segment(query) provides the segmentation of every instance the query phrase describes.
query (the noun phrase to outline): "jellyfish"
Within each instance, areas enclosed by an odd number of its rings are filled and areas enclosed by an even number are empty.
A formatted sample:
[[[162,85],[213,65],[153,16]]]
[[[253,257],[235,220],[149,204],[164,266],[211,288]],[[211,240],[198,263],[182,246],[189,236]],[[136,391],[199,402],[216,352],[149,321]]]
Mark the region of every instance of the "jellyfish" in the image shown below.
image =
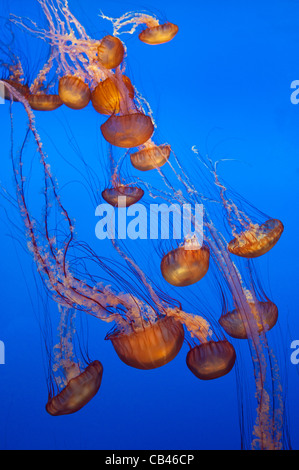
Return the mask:
[[[149,140],[140,147],[137,152],[131,153],[130,158],[133,167],[141,171],[147,171],[159,168],[163,166],[168,160],[170,156],[171,150],[171,146],[166,144],[160,145],[155,145],[153,141]]]
[[[144,191],[141,187],[134,183],[125,183],[123,179],[120,175],[119,167],[119,163],[116,162],[113,155],[112,146],[109,154],[111,177],[111,185],[105,188],[102,192],[102,197],[106,202],[114,207],[120,207],[118,208],[128,207],[138,202],[144,195]]]
[[[263,332],[271,330],[276,324],[278,319],[278,308],[273,302],[269,301],[258,301],[257,304],[253,303],[249,304],[252,314],[256,319],[258,326],[258,333],[260,334]],[[237,308],[232,311],[228,312],[221,316],[219,320],[220,324],[223,328],[231,337],[239,339],[248,339],[247,329],[248,331],[248,324],[246,329],[246,325],[243,323],[247,321],[242,314]]]
[[[157,45],[169,42],[175,37],[179,29],[177,25],[167,22],[160,24],[159,20],[154,15],[150,14],[134,12],[129,12],[118,18],[110,18],[102,14],[102,18],[106,19],[112,22],[114,29],[114,35],[117,36],[124,33],[133,34],[139,25],[146,25],[146,28],[139,33],[139,39],[146,44]],[[130,25],[131,29],[126,30],[125,27]]]
[[[175,358],[181,349],[184,339],[184,330],[183,325],[170,317],[159,318],[153,325],[149,322],[145,323],[140,327],[136,329],[133,324],[131,333],[124,333],[116,330],[106,336],[106,340],[110,340],[119,358],[126,364],[132,367],[145,370],[158,368],[166,364]]]
[[[124,114],[117,116],[113,115],[101,126],[101,130],[104,137],[109,143],[118,147],[127,148],[138,147],[148,140],[152,135],[154,131],[154,127],[151,118],[140,112],[129,112],[129,111]]]
[[[164,256],[161,262],[161,271],[164,278],[167,282],[175,286],[182,287],[191,285],[201,280],[206,274],[209,268],[209,248],[206,246],[200,247],[188,242],[171,251]]]
[[[226,340],[214,341],[212,340],[194,347],[188,353],[186,360],[187,366],[195,376],[202,380],[210,380],[222,377],[231,371],[235,363],[236,357],[236,353],[233,345]]]
[[[114,69],[119,66],[122,62],[124,58],[125,53],[125,49],[123,43],[119,38],[110,35],[106,35],[100,42],[98,49],[98,60],[102,66],[108,69]]]
[[[101,114],[110,115],[119,113],[120,109],[120,105],[121,97],[120,91],[117,86],[117,82],[112,78],[107,78],[107,79],[99,83],[92,93],[91,101],[95,110]],[[128,90],[130,99],[133,99],[135,93],[134,88],[130,80],[127,76],[123,75],[122,78]]]
[[[79,360],[74,351],[74,330],[75,312],[66,307],[59,306],[60,315],[59,332],[59,342],[54,348],[54,359],[50,373],[49,397],[46,406],[46,411],[53,416],[61,416],[76,413],[89,403],[99,391],[102,382],[103,368],[101,362],[97,361]]]
[[[67,75],[62,77],[59,81],[59,97],[62,102],[68,107],[75,110],[79,110],[85,108],[89,103],[91,99],[91,92],[89,86],[79,77],[73,76],[71,75]]]
[[[17,17],[12,15],[11,22],[47,42],[51,47],[51,61],[56,63],[58,76],[60,74],[59,87],[59,96],[63,103],[72,109],[78,110],[86,107],[90,101],[93,89],[102,81],[113,76],[109,62],[113,61],[119,62],[119,50],[121,41],[117,38],[106,36],[100,40],[90,38],[84,28],[71,12],[65,0],[56,0],[56,4],[43,0],[38,0],[48,24],[48,29],[39,28],[32,20]]]
[[[232,254],[247,258],[255,258],[265,254],[275,246],[282,234],[284,227],[281,221],[277,219],[270,219],[260,225],[253,225],[247,230],[242,232],[229,242],[228,249]]]
[[[33,257],[47,289],[63,314],[61,330],[64,338],[58,350],[60,368],[65,376],[65,380],[57,393],[51,393],[47,406],[47,412],[55,415],[72,413],[84,406],[96,393],[100,385],[102,368],[98,361],[90,363],[83,369],[72,356],[73,348],[68,349],[71,343],[69,334],[74,330],[66,325],[71,321],[68,310],[84,312],[108,323],[115,322],[114,330],[106,336],[111,341],[120,359],[133,367],[141,369],[151,369],[163,366],[175,358],[184,343],[184,328],[202,337],[204,341],[209,333],[209,323],[199,316],[195,317],[183,311],[180,305],[163,294],[156,291],[147,278],[132,259],[116,246],[116,250],[123,258],[129,267],[130,277],[134,276],[139,289],[123,279],[112,267],[108,265],[88,247],[76,243],[74,239],[74,225],[63,204],[57,190],[57,183],[54,179],[35,126],[34,116],[28,102],[10,86],[6,85],[11,93],[23,103],[29,120],[29,130],[35,140],[39,154],[45,180],[44,197],[46,202],[45,217],[41,223],[31,216],[28,206],[25,189],[26,181],[24,173],[23,154],[29,134],[27,131],[21,150],[13,160],[13,168],[20,212],[24,220],[28,242],[28,248]],[[85,263],[89,255],[107,273],[117,280],[117,289],[124,285],[126,290],[117,292],[112,286],[93,281],[93,276],[86,272],[86,278],[72,270],[72,264],[69,260],[69,252],[73,245],[82,250]],[[55,206],[63,216],[65,238],[52,237],[48,212],[50,193],[54,199]]]

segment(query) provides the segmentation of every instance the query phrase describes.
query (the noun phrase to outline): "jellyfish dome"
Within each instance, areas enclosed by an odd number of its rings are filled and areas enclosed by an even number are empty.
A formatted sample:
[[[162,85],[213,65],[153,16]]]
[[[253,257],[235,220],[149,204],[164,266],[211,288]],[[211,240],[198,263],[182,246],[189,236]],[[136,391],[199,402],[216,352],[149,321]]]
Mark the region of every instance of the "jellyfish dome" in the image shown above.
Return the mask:
[[[59,94],[60,98],[64,104],[72,109],[77,110],[83,109],[89,104],[91,97],[91,93],[89,87],[81,78],[67,75],[59,80]]]
[[[155,45],[166,43],[172,40],[178,32],[179,29],[177,25],[167,22],[167,23],[156,26],[145,28],[139,35],[139,39],[146,44]]]
[[[116,81],[111,78],[107,78],[107,79],[99,83],[92,93],[91,99],[94,109],[101,114],[110,115],[119,113],[120,109],[121,95],[121,91],[120,91]],[[123,75],[122,78],[124,83],[127,88],[130,99],[134,99],[134,88],[129,78]]]
[[[71,379],[63,390],[57,395],[49,399],[49,400],[46,406],[46,411],[53,416],[57,416],[73,414],[81,409],[97,394],[101,384],[103,371],[103,365],[98,361],[94,361],[79,375]]]
[[[11,86],[19,93],[23,96],[27,98],[30,92],[29,86],[10,79],[3,79],[2,81],[7,83]],[[16,102],[19,100],[15,97],[12,97],[8,89],[5,86],[4,97],[7,101],[11,99]]]
[[[170,284],[179,287],[183,287],[191,285],[202,279],[206,274],[209,268],[209,261],[210,255],[209,248],[205,246],[199,248],[187,249],[184,245],[169,252],[162,258],[161,265],[161,272],[165,280]]]
[[[133,167],[141,171],[146,171],[154,169],[161,167],[168,161],[171,151],[170,145],[162,145],[158,146],[153,144],[147,147],[147,145],[136,152],[131,154],[130,159]]]
[[[101,65],[108,69],[113,69],[119,66],[123,60],[125,52],[124,46],[119,38],[110,35],[106,35],[102,40],[98,48],[98,59]]]
[[[111,188],[105,189],[102,193],[102,197],[106,202],[114,207],[128,207],[138,202],[144,195],[144,191],[140,187],[120,184]]]
[[[271,330],[277,322],[278,318],[278,310],[276,305],[270,301],[265,302],[251,303],[248,304],[257,324],[259,334],[265,331]],[[250,325],[246,325],[246,319],[245,315],[241,313],[239,309],[235,309],[220,317],[219,322],[222,327],[231,337],[239,339],[248,339],[247,331]]]
[[[270,251],[278,241],[284,229],[284,227],[281,221],[277,219],[270,219],[261,225],[253,226],[248,230],[242,232],[229,242],[228,247],[229,252],[238,256],[248,258],[256,258]]]
[[[131,148],[140,146],[150,139],[154,131],[154,126],[150,117],[140,112],[137,112],[118,116],[113,115],[101,126],[101,130],[104,137],[109,143],[115,146],[123,148]]]
[[[122,361],[129,366],[139,369],[148,370],[160,367],[168,363],[176,357],[182,346],[184,339],[184,329],[182,325],[174,319],[170,317],[164,317],[159,319],[154,323],[144,323],[143,327],[139,327],[136,331],[126,334],[117,331],[107,335],[106,339],[111,340],[114,348],[117,354]]]
[[[202,380],[212,380],[223,376],[229,373],[235,364],[236,356],[234,347],[226,340],[219,341],[211,341],[199,345],[193,348],[188,352],[186,360],[187,366],[195,376]]]
[[[57,109],[62,106],[63,103],[59,96],[60,95],[35,94],[31,94],[26,97],[32,109],[38,111],[53,111]]]

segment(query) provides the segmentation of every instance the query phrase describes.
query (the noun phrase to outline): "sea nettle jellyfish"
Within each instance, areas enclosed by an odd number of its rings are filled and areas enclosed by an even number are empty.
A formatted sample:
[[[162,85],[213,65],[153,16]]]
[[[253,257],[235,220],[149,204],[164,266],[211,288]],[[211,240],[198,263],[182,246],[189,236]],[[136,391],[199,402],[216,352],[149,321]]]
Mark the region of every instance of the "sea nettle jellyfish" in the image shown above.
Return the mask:
[[[135,183],[125,183],[120,175],[119,166],[119,162],[116,162],[111,148],[109,155],[110,171],[110,185],[102,191],[102,197],[106,202],[114,207],[120,207],[118,208],[128,207],[138,202],[144,195],[144,190]]]
[[[60,107],[63,103],[57,94],[53,93],[53,89],[55,86],[55,81],[53,82],[49,77],[49,75],[52,71],[52,76],[56,72],[53,61],[52,55],[50,54],[49,58],[42,68],[38,72],[32,80],[33,71],[25,77],[24,67],[23,67],[21,58],[11,51],[9,46],[3,44],[0,48],[3,55],[7,57],[9,63],[4,64],[1,60],[2,65],[6,70],[8,78],[3,80],[10,85],[19,93],[26,98],[33,110],[38,111],[52,111]],[[5,98],[8,99],[12,96],[9,92],[7,88],[5,88]],[[14,102],[18,100],[13,97]],[[52,82],[48,84],[47,81]]]
[[[102,368],[99,362],[87,362],[84,368],[72,355],[73,348],[68,349],[72,342],[69,335],[74,329],[68,324],[72,321],[69,313],[70,309],[87,313],[106,322],[115,322],[115,328],[106,338],[111,339],[116,352],[123,362],[137,368],[148,369],[160,367],[174,359],[181,349],[184,339],[184,328],[195,335],[200,335],[204,342],[209,334],[209,325],[205,319],[184,312],[178,302],[168,298],[166,294],[157,293],[137,264],[116,246],[117,250],[130,268],[128,277],[136,279],[134,284],[121,278],[119,264],[116,272],[112,265],[106,265],[102,256],[97,256],[88,246],[74,242],[74,226],[58,194],[55,181],[51,173],[50,166],[43,151],[41,142],[34,125],[34,117],[27,101],[10,87],[9,90],[22,101],[29,118],[29,129],[34,137],[40,157],[44,181],[45,216],[40,222],[32,216],[29,210],[26,195],[28,189],[24,172],[23,154],[28,136],[28,131],[21,150],[13,160],[13,165],[19,208],[25,224],[29,249],[48,290],[58,305],[63,315],[61,322],[62,340],[58,349],[59,367],[64,377],[62,384],[56,392],[50,394],[47,411],[54,415],[73,413],[81,408],[96,394],[101,382]],[[112,286],[94,280],[99,276],[93,276],[89,271],[77,273],[75,267],[79,259],[78,252],[83,251],[84,267],[89,258],[114,279],[118,289],[123,285],[126,290],[118,293]],[[63,235],[58,237],[51,236],[50,217],[49,213],[50,197],[52,202],[51,206],[62,214],[64,228],[55,232]],[[71,248],[76,248],[76,263],[71,262],[70,252]]]
[[[236,354],[233,345],[226,340],[212,341],[212,340],[194,347],[188,353],[186,360],[187,366],[196,377],[202,380],[210,380],[222,377],[230,372],[235,364]]]
[[[116,71],[114,78],[114,83],[119,93],[120,98],[118,107],[119,115],[114,114],[101,126],[101,130],[104,137],[109,143],[115,146],[123,148],[128,148],[137,147],[143,144],[150,139],[154,131],[154,126],[151,117],[146,115],[143,111],[139,110],[136,106],[133,99],[133,94],[131,89],[127,82],[119,71]]]
[[[102,81],[114,75],[110,70],[120,64],[123,58],[124,48],[120,40],[111,36],[106,36],[101,39],[93,39],[88,36],[85,29],[70,11],[67,2],[63,0],[55,0],[55,2],[48,2],[44,0],[38,0],[48,23],[48,29],[39,28],[34,22],[28,19],[12,16],[12,22],[47,42],[51,47],[51,63],[55,62],[58,68],[57,72],[60,77],[59,84],[59,97],[64,104],[72,109],[78,110],[86,107],[91,100],[91,91]]]
[[[110,18],[102,14],[102,17],[112,22],[114,29],[114,34],[115,36],[126,33],[131,34],[135,32],[139,25],[145,25],[146,27],[139,35],[139,39],[146,44],[157,45],[169,42],[175,37],[179,29],[177,25],[167,22],[160,24],[159,20],[153,15],[135,12],[128,12],[118,19]],[[131,27],[126,29],[126,26]]]
[[[255,258],[261,256],[271,250],[275,246],[282,234],[284,227],[281,221],[276,219],[270,219],[260,225],[252,225],[246,230],[237,235],[228,245],[228,250],[235,255],[247,258]]]
[[[133,167],[141,171],[147,171],[159,168],[163,166],[168,160],[170,156],[171,150],[171,146],[166,144],[162,145],[157,145],[151,140],[149,140],[139,148],[137,152],[131,153],[130,158]]]
[[[201,280],[206,274],[209,268],[209,261],[210,255],[208,246],[200,246],[191,242],[186,241],[183,245],[171,251],[164,256],[161,262],[161,272],[164,278],[168,283],[178,287],[183,287],[191,285]]]
[[[97,112],[101,114],[108,115],[116,114],[120,112],[120,102],[126,98],[121,96],[121,92],[117,85],[117,81],[113,78],[107,78],[107,79],[99,83],[95,89],[93,90],[91,99],[93,106]],[[133,99],[135,94],[133,85],[128,77],[122,76],[123,80],[128,90],[129,94],[129,98]]]
[[[120,359],[126,364],[132,367],[145,370],[158,368],[166,364],[175,358],[181,349],[184,339],[184,329],[182,325],[172,318],[166,317],[162,317],[153,323],[149,322],[144,322],[139,328],[132,325],[132,331],[125,333],[115,330],[107,335],[106,339],[111,341],[116,352]]]
[[[257,301],[257,303],[248,303],[253,316],[256,320],[258,327],[258,334],[271,330],[276,325],[278,318],[278,310],[276,305],[270,301]],[[220,324],[223,328],[231,337],[239,339],[248,339],[248,334],[249,324],[245,317],[239,309],[235,309],[222,315],[219,321]]]
[[[102,364],[98,361],[91,362],[87,359],[79,359],[74,350],[75,318],[75,312],[68,308],[60,306],[59,342],[54,349],[54,359],[51,367],[49,381],[49,395],[46,410],[51,416],[61,416],[76,413],[89,403],[99,391],[101,385],[103,370]]]
[[[125,53],[125,49],[123,44],[119,38],[110,35],[106,35],[100,42],[98,49],[98,60],[102,66],[108,69],[113,69],[117,67],[122,63]]]

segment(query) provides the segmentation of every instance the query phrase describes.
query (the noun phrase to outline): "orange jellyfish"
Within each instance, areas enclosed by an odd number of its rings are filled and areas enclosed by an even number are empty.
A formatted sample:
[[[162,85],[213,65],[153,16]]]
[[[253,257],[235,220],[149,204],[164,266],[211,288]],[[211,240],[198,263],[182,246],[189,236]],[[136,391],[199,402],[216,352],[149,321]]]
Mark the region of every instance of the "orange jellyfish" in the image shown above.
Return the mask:
[[[277,307],[273,302],[269,301],[262,302],[258,301],[257,303],[249,302],[249,307],[257,323],[259,335],[263,332],[271,330],[277,322],[278,318],[278,311]],[[223,315],[218,321],[223,328],[231,337],[239,339],[248,339],[248,328],[250,327],[246,321],[246,316],[241,314],[240,309],[235,309]]]
[[[38,94],[31,94],[27,96],[27,99],[32,109],[38,111],[53,111],[59,108],[63,104],[59,96],[50,94],[52,95],[40,93]]]
[[[229,252],[236,255],[247,258],[256,258],[266,253],[272,249],[278,241],[284,229],[284,227],[281,221],[277,219],[271,219],[260,225],[253,225],[246,231],[242,232],[229,242],[228,247]]]
[[[106,202],[115,207],[128,207],[138,202],[144,195],[144,191],[140,187],[136,186],[125,185],[120,183],[110,188],[106,188],[102,193],[102,197]]]
[[[130,159],[133,167],[141,171],[147,171],[159,168],[163,166],[168,160],[170,156],[171,150],[171,146],[166,144],[162,145],[156,145],[150,140],[149,140],[135,152],[130,155]]]
[[[166,43],[172,40],[178,32],[179,29],[177,25],[167,22],[169,23],[162,24],[157,26],[149,27],[143,30],[139,35],[139,39],[146,44],[155,45]]]
[[[75,413],[83,408],[97,393],[101,385],[103,370],[102,364],[98,361],[95,361],[90,364],[87,367],[82,373],[76,368],[69,373],[68,374],[68,382],[65,388],[57,395],[49,398],[49,400],[46,406],[46,410],[50,415],[55,416],[67,415]]]
[[[161,272],[165,280],[170,284],[179,287],[183,287],[191,285],[202,279],[206,274],[209,268],[209,264],[210,254],[208,246],[196,247],[189,247],[185,244],[173,250],[172,250],[163,257],[161,263]]]
[[[172,23],[168,22],[161,24],[159,20],[154,15],[150,14],[134,12],[129,12],[118,18],[110,18],[102,14],[101,17],[112,22],[114,29],[114,35],[116,36],[124,33],[133,34],[139,25],[146,25],[146,27],[139,35],[139,39],[143,42],[152,45],[156,45],[166,43],[170,41],[175,37],[179,30],[178,26]],[[125,27],[130,25],[130,28],[125,29]]]
[[[59,342],[54,348],[54,354],[50,354],[50,370],[49,395],[46,410],[50,415],[55,416],[69,415],[75,413],[84,407],[97,393],[101,385],[103,370],[102,364],[97,360],[90,363],[89,359],[84,359],[83,356],[79,358],[76,353],[77,349],[81,351],[80,344],[76,344],[79,338],[75,326],[76,311],[66,306],[59,305],[60,319],[58,331],[59,331]],[[49,347],[45,348],[48,352]]]
[[[186,360],[187,366],[195,376],[202,380],[212,380],[223,376],[229,373],[232,369],[235,363],[236,355],[234,347],[226,340],[222,340],[218,341],[209,341],[193,348],[188,352]]]
[[[71,109],[78,110],[85,108],[89,104],[91,97],[91,92],[89,87],[81,78],[73,76],[63,76],[59,81],[59,96],[62,102]]]
[[[102,39],[98,48],[98,59],[101,65],[108,69],[113,69],[120,65],[123,60],[125,52],[124,46],[119,38],[109,35],[107,35]]]
[[[99,83],[93,91],[91,97],[92,104],[96,111],[101,114],[110,115],[119,113],[120,109],[121,96],[120,91],[117,86],[117,82],[112,78],[107,78],[107,79]],[[134,88],[130,80],[127,76],[123,76],[123,80],[128,90],[129,94],[129,98],[134,99]]]
[[[174,319],[170,317],[159,318],[155,323],[147,322],[143,322],[142,326],[135,330],[133,326],[131,333],[123,333],[117,330],[107,335],[105,339],[111,341],[116,352],[120,359],[126,364],[134,368],[146,370],[158,368],[168,363],[175,358],[181,349],[184,339],[184,329],[182,325]]]
[[[28,97],[29,93],[30,93],[29,86],[25,84],[19,82],[12,79],[3,79],[3,81],[7,83],[13,87],[16,91],[25,97]],[[4,98],[7,100],[9,100],[12,98],[13,101],[17,102],[18,100],[17,98],[12,96],[9,92],[7,88],[5,88]]]
[[[154,126],[150,117],[140,112],[129,112],[120,116],[112,115],[101,127],[102,134],[107,141],[111,144],[118,147],[127,148],[138,147],[150,139],[154,131]]]

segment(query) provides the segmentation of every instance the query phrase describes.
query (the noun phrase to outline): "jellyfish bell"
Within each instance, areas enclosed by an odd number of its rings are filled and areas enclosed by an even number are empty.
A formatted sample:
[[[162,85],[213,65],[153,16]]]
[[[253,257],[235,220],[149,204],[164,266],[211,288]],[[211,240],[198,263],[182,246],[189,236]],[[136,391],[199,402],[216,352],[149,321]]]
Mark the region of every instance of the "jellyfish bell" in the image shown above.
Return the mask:
[[[263,332],[271,330],[277,322],[278,318],[278,310],[276,305],[270,301],[262,302],[258,301],[257,305],[251,301],[249,304],[250,309],[256,321],[259,335]],[[240,309],[235,309],[223,315],[218,321],[227,334],[236,339],[248,339],[247,331],[249,327],[246,321],[246,316],[241,313]]]
[[[90,364],[87,367],[83,372],[78,375],[71,373],[70,376],[71,377],[66,386],[58,395],[49,398],[49,400],[46,406],[46,411],[53,416],[59,416],[72,414],[83,408],[97,393],[101,385],[103,370],[103,366],[99,361],[95,361]]]
[[[27,99],[30,92],[29,86],[27,85],[11,79],[2,79],[1,81],[6,83],[11,86],[19,93]],[[11,94],[8,89],[4,86],[4,99],[9,100],[11,99],[13,101],[18,102],[18,98],[11,96]]]
[[[165,365],[174,359],[181,349],[184,339],[184,327],[177,321],[170,317],[159,318],[155,323],[144,323],[143,326],[134,331],[134,330],[128,334],[117,331],[107,335],[106,339],[111,341],[115,350],[121,361],[130,366],[138,369],[147,370],[154,369]]]
[[[120,208],[124,207],[128,207],[138,202],[144,195],[144,191],[140,187],[136,186],[126,185],[122,184],[118,184],[110,188],[105,189],[102,193],[102,197],[106,202],[114,207],[118,207]]]
[[[249,229],[243,232],[242,232],[229,242],[228,247],[229,252],[238,256],[248,258],[255,258],[261,256],[271,250],[279,240],[284,229],[284,227],[281,221],[277,219],[270,219],[262,224],[253,226]]]
[[[154,131],[154,126],[150,117],[140,112],[134,112],[117,116],[113,115],[101,126],[101,130],[104,137],[109,143],[115,146],[123,148],[131,148],[140,146],[150,139]]]
[[[110,115],[119,113],[120,109],[120,104],[122,97],[122,92],[117,85],[117,81],[112,78],[108,78],[103,81],[99,83],[92,93],[91,99],[94,109],[101,114]],[[129,96],[130,100],[134,98],[134,88],[129,78],[123,75],[122,78],[125,85],[128,91]]]
[[[142,147],[138,151],[131,154],[130,157],[131,163],[133,167],[141,171],[147,171],[158,168],[162,167],[168,160],[170,156],[171,150],[170,145],[160,145],[158,146],[153,143],[147,144],[147,143]]]
[[[122,41],[118,38],[110,35],[107,35],[102,39],[98,48],[98,59],[101,65],[108,69],[113,69],[119,66],[123,60],[125,51]]]
[[[59,79],[59,96],[62,102],[67,106],[75,110],[79,110],[85,108],[89,104],[91,97],[91,92],[88,85],[80,78],[73,76],[67,75]]]
[[[195,247],[189,248],[184,245],[169,252],[162,258],[161,265],[161,272],[165,280],[170,284],[179,287],[183,287],[191,285],[202,279],[206,274],[208,272],[210,255],[209,248],[205,245],[201,247]]]
[[[60,95],[52,94],[36,93],[38,94],[31,94],[27,96],[27,99],[32,109],[36,111],[53,111],[57,109],[62,106],[63,103],[59,96]]]
[[[235,364],[236,354],[233,345],[226,340],[221,340],[219,341],[209,341],[193,348],[188,352],[186,360],[187,366],[196,377],[202,380],[210,380],[222,377],[230,372]]]
[[[179,30],[178,26],[172,23],[167,22],[163,24],[156,26],[149,27],[143,30],[139,35],[139,39],[143,42],[150,45],[156,45],[166,43],[170,41],[175,37]]]

